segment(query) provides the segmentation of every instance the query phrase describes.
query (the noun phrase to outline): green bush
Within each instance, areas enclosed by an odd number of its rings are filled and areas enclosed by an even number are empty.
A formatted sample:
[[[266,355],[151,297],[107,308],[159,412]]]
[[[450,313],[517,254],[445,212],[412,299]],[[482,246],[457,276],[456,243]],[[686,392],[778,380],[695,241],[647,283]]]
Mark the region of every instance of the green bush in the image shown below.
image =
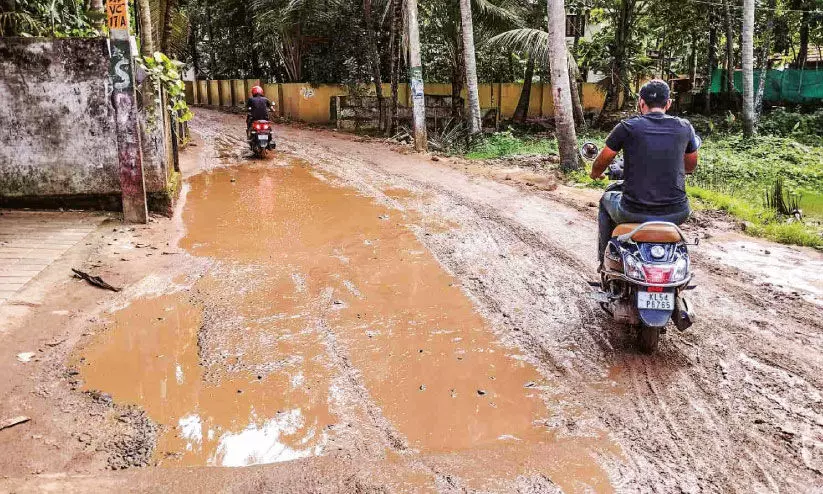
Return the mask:
[[[759,124],[759,131],[761,134],[787,137],[792,137],[797,140],[810,145],[823,145],[823,110],[817,110],[816,112],[806,114],[787,111],[781,108],[779,108],[763,116]]]

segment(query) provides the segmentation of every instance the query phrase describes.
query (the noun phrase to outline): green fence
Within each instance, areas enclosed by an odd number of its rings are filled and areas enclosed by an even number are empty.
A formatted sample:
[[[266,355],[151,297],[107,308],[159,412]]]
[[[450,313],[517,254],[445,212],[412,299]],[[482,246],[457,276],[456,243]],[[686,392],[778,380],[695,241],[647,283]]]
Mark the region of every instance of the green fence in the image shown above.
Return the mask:
[[[810,103],[820,103],[823,99],[823,70],[783,69],[785,70],[772,70],[768,71],[764,89],[764,100],[771,102]],[[721,93],[721,82],[725,71],[721,69],[715,69],[712,75],[711,93]],[[734,83],[738,91],[742,91],[742,71],[734,71]],[[754,71],[755,88],[757,89],[762,71]]]

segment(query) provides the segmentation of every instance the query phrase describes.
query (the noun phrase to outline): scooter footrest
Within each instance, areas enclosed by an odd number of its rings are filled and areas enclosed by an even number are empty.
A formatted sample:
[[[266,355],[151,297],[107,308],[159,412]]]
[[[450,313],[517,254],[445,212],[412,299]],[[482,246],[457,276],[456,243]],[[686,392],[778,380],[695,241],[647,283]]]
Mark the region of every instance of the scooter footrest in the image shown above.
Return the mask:
[[[596,302],[603,303],[609,303],[611,300],[610,296],[606,292],[600,291],[594,292],[589,292],[588,297]]]

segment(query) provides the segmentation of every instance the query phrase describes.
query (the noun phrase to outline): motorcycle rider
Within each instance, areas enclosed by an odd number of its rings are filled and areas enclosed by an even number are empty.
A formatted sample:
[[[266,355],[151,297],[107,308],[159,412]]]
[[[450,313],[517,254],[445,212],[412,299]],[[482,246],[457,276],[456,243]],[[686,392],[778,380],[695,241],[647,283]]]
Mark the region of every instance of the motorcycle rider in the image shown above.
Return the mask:
[[[605,171],[620,150],[624,153],[624,181],[622,189],[607,191],[600,200],[598,220],[598,258],[602,269],[605,249],[617,225],[624,223],[641,223],[649,221],[664,221],[679,225],[687,220],[691,212],[685,188],[685,175],[693,172],[697,167],[700,142],[692,126],[687,120],[665,114],[671,105],[669,85],[661,80],[651,80],[640,89],[638,107],[641,115],[621,121],[615,126],[593,164],[590,176],[594,179],[602,179]]]
[[[251,126],[254,121],[262,120],[269,121],[269,111],[273,109],[273,103],[265,97],[263,89],[259,86],[254,86],[251,91],[252,96],[247,101],[247,132],[250,130]]]

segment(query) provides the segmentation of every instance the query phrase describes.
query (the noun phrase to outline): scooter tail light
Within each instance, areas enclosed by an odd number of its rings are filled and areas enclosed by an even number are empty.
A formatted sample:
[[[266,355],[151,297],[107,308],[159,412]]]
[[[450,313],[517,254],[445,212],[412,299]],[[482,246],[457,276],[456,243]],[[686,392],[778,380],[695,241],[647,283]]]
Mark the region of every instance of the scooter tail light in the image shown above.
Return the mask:
[[[670,283],[674,272],[674,265],[662,266],[657,266],[643,265],[643,270],[647,282],[654,284],[663,284]]]

